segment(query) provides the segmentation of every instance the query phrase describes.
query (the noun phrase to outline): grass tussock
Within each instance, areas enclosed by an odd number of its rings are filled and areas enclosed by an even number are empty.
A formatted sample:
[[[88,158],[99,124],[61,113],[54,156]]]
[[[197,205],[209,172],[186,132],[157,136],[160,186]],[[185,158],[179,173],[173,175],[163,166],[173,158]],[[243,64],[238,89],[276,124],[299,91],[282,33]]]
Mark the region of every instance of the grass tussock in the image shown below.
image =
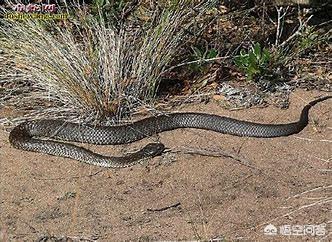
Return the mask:
[[[173,3],[163,10],[153,11],[145,21],[128,20],[119,26],[114,25],[106,20],[101,12],[97,15],[90,14],[86,9],[80,8],[70,11],[71,16],[69,20],[58,22],[50,20],[26,20],[22,21],[6,19],[0,19],[0,103],[4,106],[9,106],[22,111],[24,116],[12,121],[19,121],[23,119],[50,118],[65,118],[69,120],[75,120],[79,118],[86,121],[104,120],[109,117],[120,118],[128,114],[137,107],[152,102],[154,97],[162,74],[178,52],[186,36],[186,30],[194,23],[196,18],[203,14],[215,2],[210,0],[196,2],[181,0]]]
[[[299,87],[330,90],[331,22],[325,5],[307,10],[298,6],[280,7],[266,4],[259,0],[254,6],[246,1],[224,2],[211,0],[197,1],[180,0],[172,1],[122,1],[96,1],[88,6],[63,7],[62,12],[67,10],[71,19],[64,21],[17,21],[0,18],[0,107],[7,107],[22,116],[18,118],[11,118],[9,123],[27,119],[46,118],[58,118],[74,121],[78,119],[89,122],[98,121],[119,120],[134,112],[140,107],[145,106],[153,111],[155,97],[166,97],[168,106],[177,106],[198,97],[197,101],[210,97],[215,94],[224,96],[237,107],[247,107],[263,103],[272,95],[272,102],[282,99],[277,106],[284,107],[288,105],[287,97],[292,90]],[[0,124],[9,120],[0,118]]]

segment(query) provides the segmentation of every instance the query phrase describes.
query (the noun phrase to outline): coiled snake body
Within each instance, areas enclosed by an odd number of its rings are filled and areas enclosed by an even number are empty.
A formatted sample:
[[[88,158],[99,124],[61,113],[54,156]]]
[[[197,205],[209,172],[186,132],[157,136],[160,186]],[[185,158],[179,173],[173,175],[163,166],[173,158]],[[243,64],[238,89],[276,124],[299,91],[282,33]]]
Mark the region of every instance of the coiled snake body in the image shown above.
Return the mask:
[[[297,133],[307,126],[309,109],[317,103],[327,99],[332,98],[332,96],[326,96],[313,101],[304,107],[300,115],[300,119],[296,122],[284,124],[262,124],[238,120],[226,117],[202,113],[173,113],[168,115],[146,118],[131,124],[116,126],[92,126],[84,125],[57,120],[47,120],[27,121],[15,127],[11,132],[9,136],[9,140],[13,147],[24,150],[46,153],[52,155],[67,157],[91,164],[111,168],[127,167],[135,164],[146,158],[160,155],[165,149],[164,145],[160,143],[150,143],[139,151],[122,157],[112,157],[100,155],[84,148],[67,143],[50,140],[37,139],[33,137],[45,137],[58,140],[78,142],[102,145],[111,144],[123,144],[136,141],[160,132],[182,128],[195,128],[215,131],[221,133],[239,136],[244,136],[266,138],[285,136]]]

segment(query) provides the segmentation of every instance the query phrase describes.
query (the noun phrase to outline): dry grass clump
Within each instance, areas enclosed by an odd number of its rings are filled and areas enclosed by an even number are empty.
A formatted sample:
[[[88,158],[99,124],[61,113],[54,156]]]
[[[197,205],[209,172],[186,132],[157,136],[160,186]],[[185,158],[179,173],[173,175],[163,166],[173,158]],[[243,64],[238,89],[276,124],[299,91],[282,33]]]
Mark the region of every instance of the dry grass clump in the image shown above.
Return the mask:
[[[59,22],[51,20],[23,20],[0,19],[0,105],[7,106],[23,111],[25,116],[10,120],[14,122],[25,119],[48,118],[65,118],[69,120],[79,119],[86,121],[104,120],[109,117],[121,118],[143,104],[152,102],[156,92],[161,75],[177,53],[186,36],[186,30],[194,23],[195,19],[201,15],[214,4],[214,0],[207,0],[196,3],[185,0],[179,0],[163,10],[153,11],[145,22],[139,22],[130,20],[116,27],[110,22],[106,21],[101,13],[97,16],[91,14],[82,6],[71,11],[71,19]]]

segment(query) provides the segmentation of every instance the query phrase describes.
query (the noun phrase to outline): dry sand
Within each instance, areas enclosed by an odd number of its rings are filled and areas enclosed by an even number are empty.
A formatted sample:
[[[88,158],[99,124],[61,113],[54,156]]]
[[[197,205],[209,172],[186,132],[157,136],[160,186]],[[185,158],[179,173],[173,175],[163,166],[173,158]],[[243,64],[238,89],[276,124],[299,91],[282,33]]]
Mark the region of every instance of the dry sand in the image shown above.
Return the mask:
[[[8,132],[0,129],[0,240],[23,241],[31,241],[43,238],[47,241],[55,241],[60,238],[66,238],[70,241],[169,240],[204,240],[213,239],[261,241],[306,241],[329,240],[328,233],[332,233],[331,220],[331,208],[332,186],[331,182],[332,128],[332,100],[330,99],[315,106],[310,113],[310,124],[299,134],[287,137],[264,139],[235,137],[202,130],[186,129],[165,132],[159,135],[160,140],[173,150],[191,149],[196,151],[213,153],[227,152],[239,157],[241,161],[225,157],[212,157],[179,153],[173,153],[152,159],[146,164],[124,169],[106,169],[84,164],[73,160],[17,150],[11,147],[8,141]],[[251,121],[269,123],[289,122],[297,119],[303,106],[318,95],[325,93],[298,91],[291,96],[290,108],[286,110],[270,107],[262,109],[252,109],[233,111],[226,111],[216,103],[184,106],[183,110],[213,113]],[[326,223],[325,235],[315,236],[279,235],[273,236],[263,234],[263,228],[270,223],[278,227],[284,225],[320,225]],[[123,146],[89,147],[105,154],[117,154],[140,147],[150,140],[144,140],[133,144]]]

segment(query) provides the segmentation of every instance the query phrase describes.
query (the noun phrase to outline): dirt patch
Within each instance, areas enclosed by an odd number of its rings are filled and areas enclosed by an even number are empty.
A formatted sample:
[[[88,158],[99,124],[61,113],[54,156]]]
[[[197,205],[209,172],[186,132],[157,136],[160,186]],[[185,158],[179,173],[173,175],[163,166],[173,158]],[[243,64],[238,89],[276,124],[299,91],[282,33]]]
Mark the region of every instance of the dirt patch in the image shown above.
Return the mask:
[[[328,223],[331,217],[331,132],[332,123],[331,114],[332,100],[327,100],[314,107],[310,113],[310,124],[299,135],[270,139],[244,138],[229,136],[203,130],[185,129],[162,133],[159,138],[165,145],[173,150],[181,150],[190,148],[195,151],[220,153],[227,152],[239,157],[240,161],[225,157],[211,157],[185,154],[181,152],[158,157],[146,164],[118,170],[100,168],[68,159],[13,149],[8,142],[8,132],[0,130],[0,240],[27,241],[39,239],[71,238],[75,241],[79,239],[105,241],[134,240],[179,240],[212,239],[264,241],[271,240],[308,240],[327,239],[328,233],[332,229]],[[251,121],[269,123],[289,122],[296,120],[302,107],[321,93],[298,91],[292,95],[289,110],[281,110],[273,107],[233,111],[225,111],[216,103],[187,106],[181,110],[213,113]],[[308,230],[306,236],[296,236],[295,226],[290,236],[280,235],[279,226],[288,225],[294,226],[320,225],[321,230],[325,223],[325,234],[310,236]],[[140,146],[149,141],[145,140],[134,144],[118,147],[107,147],[95,148],[100,152],[107,154],[126,151]],[[264,235],[263,228],[270,223],[278,228],[278,236]]]

